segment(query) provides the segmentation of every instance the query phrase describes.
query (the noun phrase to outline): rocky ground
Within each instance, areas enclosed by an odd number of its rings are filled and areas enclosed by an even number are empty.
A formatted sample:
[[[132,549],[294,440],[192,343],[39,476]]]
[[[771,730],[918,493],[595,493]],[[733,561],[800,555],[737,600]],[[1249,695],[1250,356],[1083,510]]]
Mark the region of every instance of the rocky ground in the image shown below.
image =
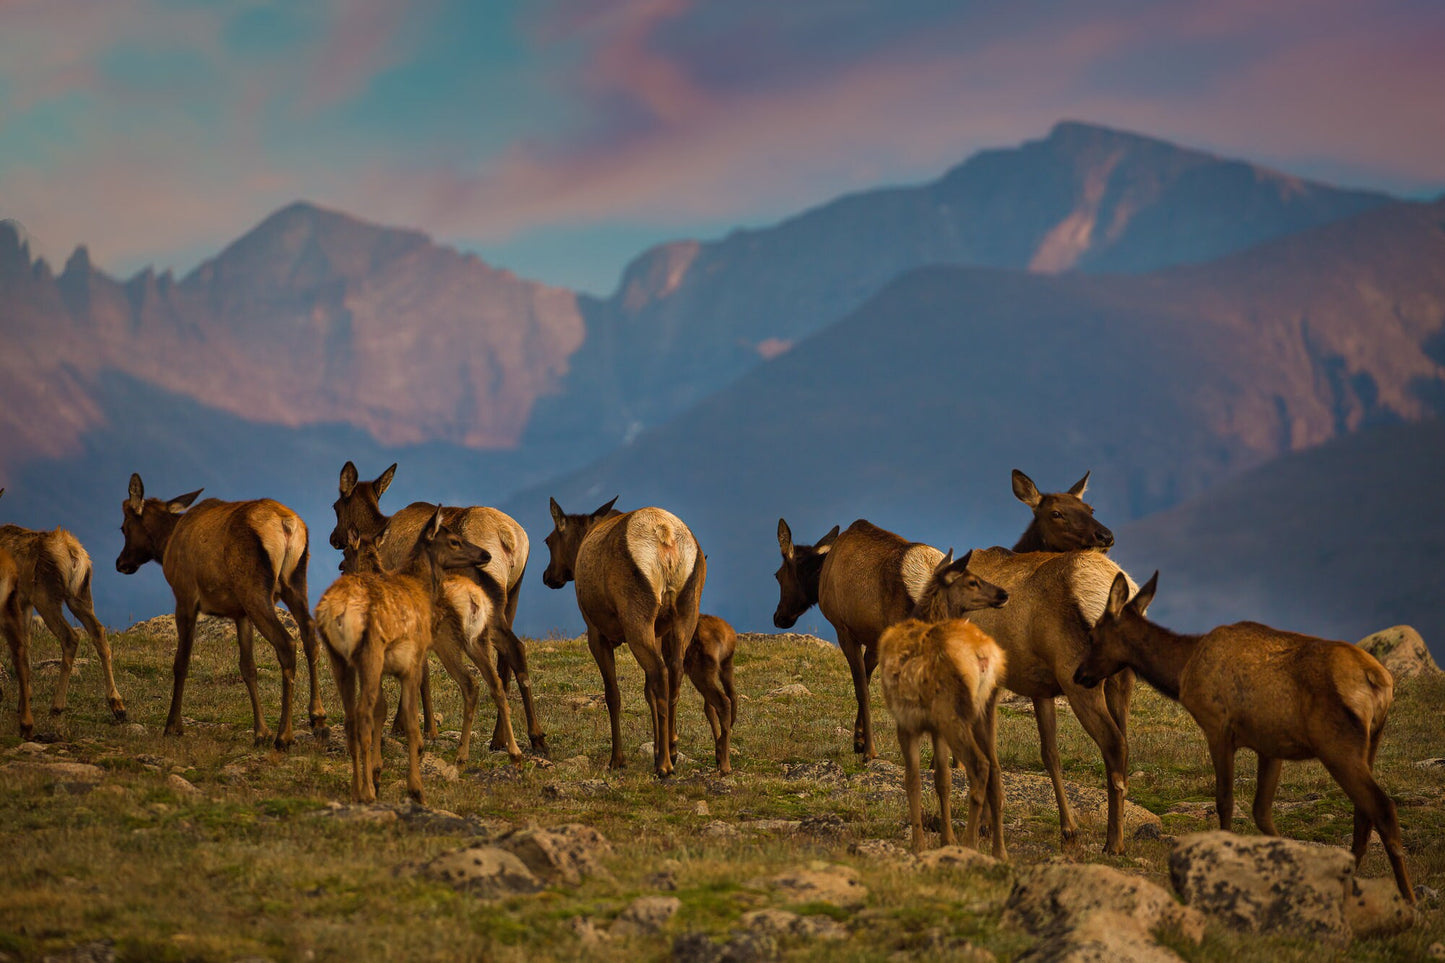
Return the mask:
[[[1285,840],[1261,838],[1240,818],[1236,835],[1213,832],[1212,776],[1203,742],[1185,713],[1148,691],[1135,698],[1125,856],[1103,856],[1104,796],[1098,751],[1063,709],[1060,748],[1081,838],[1062,846],[1052,788],[1039,763],[1031,704],[1013,700],[999,710],[1009,862],[955,847],[910,853],[899,756],[881,699],[874,698],[881,757],[865,764],[851,752],[852,694],[842,656],[811,636],[744,635],[737,659],[739,710],[733,776],[718,776],[698,696],[684,690],[679,775],[664,783],[653,778],[637,666],[620,657],[629,767],[608,771],[609,731],[598,672],[580,640],[532,640],[533,676],[553,757],[510,765],[504,754],[485,752],[493,712],[482,703],[471,764],[455,764],[457,689],[438,671],[433,677],[443,731],[423,759],[427,807],[404,799],[404,746],[388,738],[380,802],[364,807],[347,800],[349,769],[337,728],[327,740],[303,731],[288,753],[252,744],[250,711],[225,623],[203,626],[186,694],[187,733],[179,739],[160,736],[170,693],[173,630],[164,618],[113,635],[119,684],[130,710],[127,722],[110,722],[95,665],[81,664],[66,716],[45,714],[55,677],[53,641],[36,639],[38,739],[21,743],[10,712],[0,731],[0,959],[684,959],[1235,960],[1418,959],[1445,955],[1445,923],[1437,891],[1445,882],[1445,753],[1439,724],[1445,681],[1427,662],[1401,682],[1378,768],[1382,784],[1398,802],[1419,910],[1400,904],[1377,841],[1357,877],[1347,851],[1352,819],[1347,801],[1317,763],[1287,765],[1275,812]],[[263,709],[275,727],[280,673],[262,653]],[[1242,757],[1237,794],[1247,812],[1253,766]],[[963,819],[963,776],[955,774],[955,818]],[[340,711],[329,679],[322,679],[327,709]],[[1410,650],[1405,632],[1383,654]]]

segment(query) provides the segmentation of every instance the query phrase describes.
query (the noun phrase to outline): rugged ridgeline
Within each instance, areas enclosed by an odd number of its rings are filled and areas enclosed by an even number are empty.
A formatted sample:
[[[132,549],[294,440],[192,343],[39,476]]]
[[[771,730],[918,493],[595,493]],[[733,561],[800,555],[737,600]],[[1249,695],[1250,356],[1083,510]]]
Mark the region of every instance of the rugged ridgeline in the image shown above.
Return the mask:
[[[614,297],[588,309],[588,338],[572,363],[563,394],[542,400],[528,430],[528,440],[572,439],[577,448],[598,456],[642,428],[659,425],[796,342],[853,311],[897,277],[920,266],[950,264],[1010,268],[1039,272],[1136,273],[1209,260],[1378,206],[1389,199],[1376,193],[1339,190],[1141,136],[1078,123],[1060,123],[1046,138],[1014,148],[982,152],[928,185],[855,193],[765,229],[738,231],[716,242],[683,241],[654,248],[630,264]]]
[[[620,508],[661,502],[688,520],[711,559],[704,606],[749,629],[765,625],[775,602],[776,517],[786,515],[798,539],[808,541],[860,515],[942,547],[1012,544],[1028,518],[1009,492],[1009,469],[1022,467],[1046,487],[1070,484],[1086,467],[1095,470],[1089,499],[1114,527],[1201,494],[1218,482],[1279,456],[1376,423],[1420,419],[1441,408],[1445,287],[1445,203],[1392,205],[1212,262],[1139,276],[1050,276],[998,270],[931,268],[905,275],[849,316],[663,426],[569,478],[522,495],[508,505],[527,526],[544,526],[549,494],[570,510],[586,510],[620,492]],[[1393,530],[1445,531],[1445,526],[1412,504],[1397,504]],[[1318,532],[1322,551],[1353,551],[1323,511]],[[530,626],[571,625],[562,599],[555,611],[528,615]],[[1427,622],[1419,595],[1389,622]],[[1362,497],[1360,475],[1341,479],[1340,502]],[[1259,556],[1250,564],[1262,579],[1274,570],[1275,561]],[[1213,521],[1222,532],[1244,522],[1223,514]],[[1339,595],[1339,586],[1320,584],[1317,592]]]
[[[385,445],[405,445],[439,441],[475,448],[508,448],[519,438],[538,395],[555,389],[585,331],[574,294],[517,278],[412,232],[378,227],[308,205],[285,207],[180,281],[147,270],[122,283],[97,270],[80,247],[56,277],[45,262],[34,260],[12,225],[0,224],[0,292],[6,339],[0,394],[0,438],[9,468],[34,456],[73,456],[91,436],[122,418],[162,419],[164,410],[107,410],[98,403],[96,385],[111,372],[254,422],[292,427],[339,423],[363,430]]]

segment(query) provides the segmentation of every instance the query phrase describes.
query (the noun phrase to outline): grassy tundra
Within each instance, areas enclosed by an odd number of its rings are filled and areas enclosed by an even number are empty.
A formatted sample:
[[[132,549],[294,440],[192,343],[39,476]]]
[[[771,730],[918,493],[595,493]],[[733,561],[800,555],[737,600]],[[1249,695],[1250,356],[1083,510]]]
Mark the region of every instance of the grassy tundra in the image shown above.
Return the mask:
[[[732,741],[734,775],[719,779],[701,697],[684,685],[678,715],[683,762],[672,781],[658,781],[638,748],[652,737],[639,669],[632,659],[617,659],[629,767],[609,773],[610,733],[599,673],[583,640],[534,640],[529,653],[541,685],[536,701],[557,763],[512,766],[504,753],[483,754],[453,782],[434,772],[424,773],[430,805],[468,818],[453,825],[410,818],[403,780],[405,747],[388,739],[380,802],[399,810],[331,809],[349,798],[349,766],[339,724],[326,744],[302,734],[288,753],[253,744],[251,709],[240,680],[230,622],[206,621],[198,632],[187,702],[187,737],[164,738],[175,636],[146,626],[113,634],[117,683],[126,696],[130,722],[117,724],[94,678],[72,688],[68,715],[37,720],[45,751],[21,750],[13,712],[14,679],[6,675],[0,754],[0,958],[36,959],[93,940],[111,940],[120,959],[400,959],[663,959],[681,932],[728,933],[746,911],[785,904],[757,881],[817,860],[853,866],[870,894],[861,910],[803,907],[838,919],[853,934],[846,943],[790,938],[780,943],[789,958],[878,959],[900,952],[930,958],[965,957],[968,943],[1007,959],[1027,951],[1034,938],[1000,923],[1009,884],[1005,871],[918,870],[890,860],[849,855],[851,842],[883,838],[906,848],[910,835],[892,725],[878,728],[880,761],[865,767],[847,740],[856,708],[839,653],[797,637],[742,636],[735,657],[740,720]],[[610,877],[487,903],[415,874],[408,866],[471,842],[478,826],[587,822],[611,839]],[[1376,772],[1397,803],[1413,880],[1445,890],[1445,797],[1440,770],[1413,763],[1445,754],[1439,721],[1445,678],[1400,682]],[[1161,814],[1166,836],[1212,828],[1214,777],[1205,740],[1183,710],[1149,690],[1134,698],[1129,799]],[[1015,865],[1049,859],[1059,852],[1056,804],[1040,765],[1034,720],[1027,704],[1005,703],[999,709],[998,751],[1004,768],[1006,842]],[[1072,857],[1136,872],[1167,886],[1167,842],[1131,838],[1128,856],[1105,857],[1099,751],[1067,710],[1059,712],[1059,744],[1066,780],[1100,797],[1079,809],[1081,829]],[[1318,762],[1286,766],[1276,803],[1278,829],[1289,837],[1349,846],[1352,806]],[[636,896],[678,896],[682,908],[660,932],[584,945],[569,921],[582,916],[604,929]],[[1212,929],[1202,946],[1170,945],[1188,960],[1320,960],[1320,948],[1306,941],[1251,939]],[[1440,903],[1425,901],[1423,922],[1397,937],[1355,942],[1346,959],[1419,960],[1445,933]],[[39,628],[31,637],[36,699],[50,697],[60,646]],[[427,763],[450,763],[461,702],[454,685],[436,691],[443,733]],[[24,764],[34,759],[94,764],[101,772],[95,783],[41,775]],[[267,705],[279,701],[280,669],[267,659],[257,666]],[[1364,861],[1363,875],[1387,878],[1389,868],[1377,843]],[[802,682],[812,695],[772,696],[769,692]],[[1251,765],[1241,765],[1239,792],[1252,794]],[[100,665],[81,659],[78,672],[95,677]],[[817,816],[838,817],[797,826],[789,822]],[[887,714],[876,686],[873,712]]]

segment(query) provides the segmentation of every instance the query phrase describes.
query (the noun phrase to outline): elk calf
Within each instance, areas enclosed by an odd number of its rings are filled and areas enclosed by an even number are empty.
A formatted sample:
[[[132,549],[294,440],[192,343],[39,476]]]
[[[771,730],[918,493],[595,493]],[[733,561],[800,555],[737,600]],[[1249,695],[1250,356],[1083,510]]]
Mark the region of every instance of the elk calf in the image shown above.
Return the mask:
[[[491,633],[496,650],[496,667],[504,692],[515,674],[533,751],[545,757],[549,752],[535,709],[525,648],[512,631],[522,582],[529,560],[530,542],[524,529],[513,518],[494,508],[477,506],[463,508],[443,507],[445,524],[488,552],[491,560],[481,569],[501,590],[500,608],[493,622],[506,630]],[[394,478],[397,467],[395,463],[374,480],[361,482],[356,466],[348,460],[340,471],[339,496],[333,506],[338,521],[330,536],[331,546],[344,551],[347,531],[354,527],[361,538],[375,538],[384,528],[391,534],[379,548],[381,561],[389,569],[398,569],[405,563],[422,530],[438,506],[417,501],[389,517],[380,511],[379,500]],[[490,745],[492,749],[508,748],[511,741],[509,718],[505,723],[499,710]],[[436,736],[436,728],[431,709],[429,684],[424,670],[422,686],[422,703],[429,738]]]
[[[733,661],[737,640],[735,631],[724,619],[700,613],[695,631],[684,655],[683,669],[704,700],[705,714],[713,733],[716,759],[720,774],[730,774],[730,735],[736,719],[737,701],[733,675]]]
[[[1355,645],[1277,630],[1253,621],[1220,626],[1200,636],[1179,635],[1148,620],[1145,613],[1157,587],[1158,573],[1130,600],[1128,584],[1119,576],[1113,581],[1103,616],[1092,631],[1090,647],[1074,675],[1079,685],[1092,686],[1122,666],[1129,666],[1165,696],[1181,703],[1204,731],[1216,775],[1216,806],[1222,829],[1232,829],[1234,757],[1240,747],[1254,750],[1258,757],[1258,776],[1252,816],[1262,833],[1277,835],[1271,811],[1283,760],[1318,758],[1355,805],[1352,849],[1358,866],[1366,853],[1372,828],[1381,838],[1402,897],[1413,905],[1415,897],[1404,861],[1401,833],[1394,802],[1382,791],[1371,774],[1393,696],[1393,677],[1377,660]]]
[[[920,736],[932,736],[935,789],[939,802],[943,845],[953,845],[956,840],[951,822],[949,749],[966,769],[969,785],[969,807],[964,844],[976,849],[981,813],[988,804],[995,857],[1007,858],[1002,835],[1002,799],[1001,772],[996,753],[994,721],[998,682],[1005,669],[1004,653],[990,637],[964,618],[929,622],[927,612],[916,606],[912,617],[885,630],[879,641],[881,686],[887,706],[894,717],[904,761],[914,850],[924,849],[921,807]],[[962,579],[966,610],[1004,605],[1008,594],[967,571],[971,552],[955,563],[951,550],[935,568],[934,581],[946,585]]]
[[[78,647],[78,636],[63,614],[62,605],[69,609],[81,622],[98,654],[105,682],[109,706],[115,719],[125,720],[126,709],[114,681],[111,650],[104,628],[94,614],[91,591],[92,565],[90,557],[77,539],[65,529],[38,531],[14,525],[0,525],[0,549],[8,552],[16,567],[15,598],[23,623],[33,607],[61,646],[60,673],[50,712],[57,715],[66,709],[69,682]]]
[[[676,709],[685,647],[696,629],[700,599],[706,575],[706,560],[688,526],[664,509],[648,507],[624,514],[613,511],[615,498],[589,515],[568,515],[551,499],[554,531],[545,539],[552,556],[542,578],[554,590],[575,579],[578,605],[587,627],[589,646],[603,677],[612,735],[611,769],[625,765],[620,728],[620,695],[616,680],[615,649],[625,642],[643,669],[653,732],[654,767],[659,777],[671,776],[676,744]]]
[[[511,632],[501,620],[503,592],[487,573],[484,564],[463,570],[464,574],[446,574],[442,585],[439,608],[433,627],[433,649],[461,691],[463,699],[463,715],[457,752],[458,765],[468,762],[470,741],[478,694],[476,683],[463,664],[462,654],[466,653],[483,674],[503,725],[503,745],[514,762],[520,763],[522,754],[514,738],[508,705],[494,662],[497,656],[492,641],[493,634]],[[392,574],[395,570],[383,564],[379,549],[389,538],[386,528],[375,538],[362,538],[353,527],[349,532],[341,569],[344,574]],[[406,720],[400,710],[397,717],[405,732]],[[427,674],[423,669],[423,685]]]
[[[275,607],[278,597],[290,610],[298,626],[310,672],[310,724],[318,737],[327,733],[316,671],[316,642],[307,601],[306,572],[309,550],[307,527],[297,514],[271,498],[231,503],[209,498],[191,507],[200,490],[165,501],[145,497],[141,476],[132,474],[123,510],[124,547],[115,562],[118,572],[132,574],[148,561],[158,561],[175,596],[178,645],[173,668],[173,691],[165,734],[182,735],[182,700],[198,615],[209,614],[232,619],[236,627],[241,670],[252,704],[255,736],[258,742],[270,736],[260,708],[253,649],[253,626],[274,646],[282,672],[282,705],[275,747],[283,750],[293,743],[292,693],[295,671],[295,644],[278,618]]]
[[[345,712],[348,747],[353,764],[352,797],[359,802],[375,801],[381,767],[381,734],[387,713],[380,683],[383,673],[396,676],[401,682],[401,701],[407,734],[409,763],[407,783],[411,797],[421,803],[424,798],[419,769],[421,734],[417,716],[421,670],[432,644],[434,619],[444,596],[447,572],[485,564],[488,554],[444,525],[439,508],[425,527],[402,571],[391,574],[376,571],[342,575],[324,592],[316,607],[316,623],[326,649]]]

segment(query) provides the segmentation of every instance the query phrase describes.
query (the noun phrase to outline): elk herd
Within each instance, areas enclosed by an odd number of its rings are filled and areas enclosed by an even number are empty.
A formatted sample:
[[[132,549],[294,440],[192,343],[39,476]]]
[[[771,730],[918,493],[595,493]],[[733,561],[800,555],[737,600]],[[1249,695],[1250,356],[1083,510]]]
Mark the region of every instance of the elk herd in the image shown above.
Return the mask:
[[[996,748],[996,706],[1002,688],[1031,700],[1065,844],[1078,834],[1060,770],[1055,699],[1062,695],[1102,755],[1108,804],[1105,852],[1122,853],[1130,704],[1135,675],[1186,709],[1202,729],[1214,767],[1220,827],[1232,828],[1234,756],[1243,747],[1260,759],[1253,815],[1260,832],[1275,835],[1272,806],[1283,760],[1318,758],[1354,804],[1353,853],[1362,861],[1372,830],[1383,843],[1401,895],[1413,904],[1395,805],[1371,774],[1394,691],[1391,674],[1360,648],[1244,622],[1196,636],[1179,635],[1147,619],[1159,573],[1140,588],[1107,555],[1115,540],[1083,499],[1089,475],[1065,492],[1043,494],[1023,472],[1013,471],[1013,493],[1033,514],[1014,548],[974,549],[958,558],[860,520],[803,545],[780,518],[777,628],[788,629],[814,604],[835,629],[857,702],[852,748],[867,760],[877,755],[868,693],[876,669],[903,757],[913,846],[924,848],[920,745],[930,738],[942,841],[952,843],[950,758],[967,772],[968,790],[964,843],[975,847],[986,824],[994,855],[1004,857],[1002,772]],[[387,708],[381,677],[395,675],[401,686],[395,729],[407,738],[409,794],[423,799],[419,762],[423,736],[436,737],[427,668],[432,651],[461,690],[463,707],[457,762],[467,761],[479,690],[465,662],[478,668],[498,711],[489,746],[520,762],[506,691],[515,679],[533,753],[550,751],[536,712],[525,648],[512,629],[531,544],[519,523],[497,509],[413,504],[388,517],[379,506],[398,466],[367,482],[349,461],[342,469],[330,545],[343,553],[340,575],[308,611],[309,532],[299,515],[274,500],[196,502],[200,490],[165,500],[147,497],[140,475],[132,475],[122,509],[124,544],[115,567],[127,575],[156,560],[175,595],[177,643],[166,735],[181,736],[183,696],[198,615],[232,619],[257,742],[271,739],[258,692],[252,637],[257,630],[276,652],[283,683],[274,747],[292,744],[296,648],[275,607],[283,603],[295,619],[308,669],[308,723],[318,736],[328,733],[316,671],[323,650],[342,702],[354,800],[376,799]],[[731,773],[730,741],[739,706],[732,672],[737,635],[723,619],[700,613],[708,559],[686,523],[661,507],[617,511],[614,499],[588,514],[569,514],[553,499],[544,583],[554,590],[573,582],[591,653],[601,673],[611,729],[611,768],[624,766],[616,657],[624,644],[642,669],[655,773],[670,776],[677,756],[677,707],[684,674],[701,694],[721,773]],[[63,605],[82,623],[99,656],[111,713],[125,719],[106,634],[91,606],[91,559],[70,532],[0,526],[0,631],[9,646],[19,690],[18,730],[33,735],[27,629],[32,608],[59,641],[63,653],[51,712],[63,712],[79,638],[62,613]]]

